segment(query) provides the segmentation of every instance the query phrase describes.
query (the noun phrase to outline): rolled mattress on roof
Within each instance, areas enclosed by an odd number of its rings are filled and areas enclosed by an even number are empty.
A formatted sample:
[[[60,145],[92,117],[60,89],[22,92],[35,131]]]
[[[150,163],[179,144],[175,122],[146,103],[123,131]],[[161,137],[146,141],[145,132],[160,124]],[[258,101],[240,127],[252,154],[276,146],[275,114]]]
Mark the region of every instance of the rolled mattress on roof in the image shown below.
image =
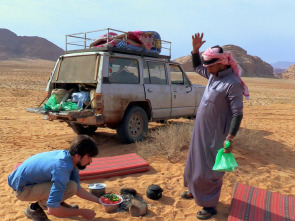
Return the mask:
[[[157,32],[153,31],[130,31],[125,34],[125,33],[119,35],[113,32],[109,32],[107,36],[107,34],[100,36],[97,40],[90,44],[90,47],[105,47],[107,46],[121,48],[134,51],[141,52],[146,52],[151,53],[160,54],[161,50],[161,38],[159,34]],[[108,39],[108,44],[107,42]]]

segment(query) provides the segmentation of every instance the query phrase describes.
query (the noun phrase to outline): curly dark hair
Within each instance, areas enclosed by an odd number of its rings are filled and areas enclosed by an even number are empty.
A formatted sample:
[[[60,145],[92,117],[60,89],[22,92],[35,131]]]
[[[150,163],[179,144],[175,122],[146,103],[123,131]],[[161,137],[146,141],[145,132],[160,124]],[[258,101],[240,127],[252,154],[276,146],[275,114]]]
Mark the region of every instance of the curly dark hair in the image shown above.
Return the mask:
[[[93,157],[97,156],[99,152],[97,144],[92,138],[86,135],[78,135],[71,143],[69,150],[70,155],[72,156],[76,154],[78,154],[82,157],[86,155],[90,156],[88,157]]]

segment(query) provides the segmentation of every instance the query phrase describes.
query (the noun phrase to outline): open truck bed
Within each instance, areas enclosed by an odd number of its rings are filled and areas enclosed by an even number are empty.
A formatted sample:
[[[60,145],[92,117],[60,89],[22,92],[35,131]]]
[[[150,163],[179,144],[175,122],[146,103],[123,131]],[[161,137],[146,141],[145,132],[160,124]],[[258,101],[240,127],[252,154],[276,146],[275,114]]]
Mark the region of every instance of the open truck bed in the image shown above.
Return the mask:
[[[46,110],[42,107],[37,107],[35,108],[27,108],[26,111],[29,112],[38,114],[42,114],[44,115],[44,119],[49,120],[60,120],[64,122],[69,122],[82,123],[88,125],[92,125],[103,124],[103,119],[102,114],[95,114],[93,110],[87,109],[80,111],[81,110],[61,111],[50,111]]]

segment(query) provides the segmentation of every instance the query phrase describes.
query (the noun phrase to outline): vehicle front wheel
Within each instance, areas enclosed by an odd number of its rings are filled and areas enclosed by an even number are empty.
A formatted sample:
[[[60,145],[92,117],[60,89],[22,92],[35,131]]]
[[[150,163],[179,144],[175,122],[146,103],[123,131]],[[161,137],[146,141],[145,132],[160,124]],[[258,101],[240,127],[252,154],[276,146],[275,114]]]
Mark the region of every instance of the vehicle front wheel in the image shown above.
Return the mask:
[[[76,134],[83,134],[90,135],[94,134],[98,127],[98,126],[89,125],[85,125],[74,123],[70,123],[69,125],[73,130]]]
[[[135,106],[130,106],[126,111],[122,121],[118,127],[117,128],[117,134],[121,142],[126,143],[133,143],[136,141],[140,141],[144,139],[148,130],[148,118],[146,112],[141,107]]]

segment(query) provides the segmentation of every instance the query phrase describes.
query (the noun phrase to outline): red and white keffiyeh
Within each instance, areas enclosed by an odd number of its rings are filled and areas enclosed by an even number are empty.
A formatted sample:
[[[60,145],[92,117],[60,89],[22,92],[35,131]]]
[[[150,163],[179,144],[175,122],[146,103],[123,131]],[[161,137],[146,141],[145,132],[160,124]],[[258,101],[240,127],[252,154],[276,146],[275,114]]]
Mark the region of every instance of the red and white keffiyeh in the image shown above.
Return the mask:
[[[239,79],[243,87],[243,94],[246,99],[249,100],[249,96],[250,97],[248,88],[241,78],[242,70],[240,66],[238,65],[230,52],[225,52],[221,53],[219,52],[219,48],[207,48],[202,54],[203,60],[208,61],[214,59],[218,59],[217,61],[213,63],[214,64],[218,63],[226,65],[230,65],[233,70],[235,74]],[[203,64],[204,68],[213,64],[211,64],[207,65]]]

